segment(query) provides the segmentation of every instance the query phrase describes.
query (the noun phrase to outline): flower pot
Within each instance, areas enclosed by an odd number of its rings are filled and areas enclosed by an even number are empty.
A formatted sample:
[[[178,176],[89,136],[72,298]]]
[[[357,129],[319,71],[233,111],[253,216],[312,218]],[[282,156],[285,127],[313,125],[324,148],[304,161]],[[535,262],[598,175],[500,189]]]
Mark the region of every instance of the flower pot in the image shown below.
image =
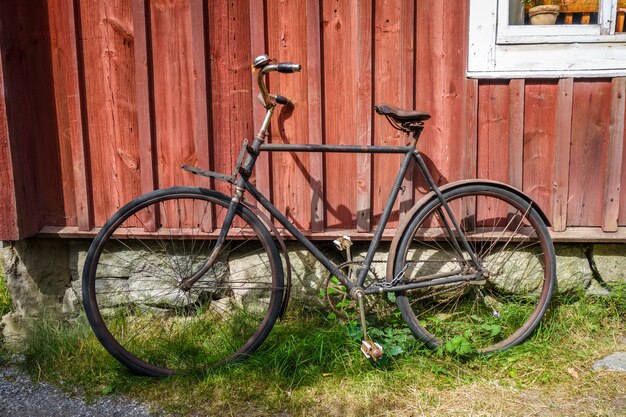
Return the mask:
[[[555,24],[558,15],[560,11],[560,5],[539,5],[541,6],[536,6],[529,9],[529,15],[531,24],[536,25],[550,25]]]

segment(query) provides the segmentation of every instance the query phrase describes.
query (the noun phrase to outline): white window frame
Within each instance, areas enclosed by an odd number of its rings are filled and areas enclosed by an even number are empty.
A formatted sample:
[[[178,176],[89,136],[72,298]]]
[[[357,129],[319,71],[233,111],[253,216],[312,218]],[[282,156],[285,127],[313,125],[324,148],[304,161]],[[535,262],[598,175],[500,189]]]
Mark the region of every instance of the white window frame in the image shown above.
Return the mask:
[[[626,75],[626,34],[615,34],[615,23],[610,17],[616,15],[617,0],[600,0],[598,24],[590,25],[559,25],[549,26],[509,25],[509,0],[470,0],[469,45],[468,66],[467,75],[471,78],[550,78],[573,77],[610,77]]]

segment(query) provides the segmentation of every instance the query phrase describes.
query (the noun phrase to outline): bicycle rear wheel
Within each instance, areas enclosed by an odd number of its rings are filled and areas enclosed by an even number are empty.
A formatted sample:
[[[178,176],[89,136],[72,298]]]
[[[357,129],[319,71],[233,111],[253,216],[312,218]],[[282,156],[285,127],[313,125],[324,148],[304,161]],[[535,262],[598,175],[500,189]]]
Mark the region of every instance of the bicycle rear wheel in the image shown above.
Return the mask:
[[[444,196],[485,274],[483,280],[433,286],[397,293],[397,304],[413,334],[433,350],[442,347],[457,354],[488,353],[503,350],[523,342],[535,329],[547,309],[555,284],[555,257],[553,245],[546,226],[534,204],[511,190],[494,184],[469,184],[444,191]],[[402,283],[421,281],[435,282],[444,275],[473,275],[477,269],[461,242],[459,234],[446,227],[453,224],[444,207],[435,197],[416,213],[406,228],[395,255],[394,277],[404,274]]]
[[[92,244],[86,258],[83,274],[83,303],[91,326],[99,340],[111,355],[134,372],[142,375],[165,376],[177,372],[196,371],[241,358],[253,352],[268,335],[279,313],[283,294],[283,271],[279,253],[266,228],[250,210],[239,204],[227,238],[215,263],[188,291],[180,287],[181,282],[201,270],[212,251],[230,201],[228,197],[214,191],[190,187],[175,187],[149,193],[134,200],[119,210],[103,227]]]

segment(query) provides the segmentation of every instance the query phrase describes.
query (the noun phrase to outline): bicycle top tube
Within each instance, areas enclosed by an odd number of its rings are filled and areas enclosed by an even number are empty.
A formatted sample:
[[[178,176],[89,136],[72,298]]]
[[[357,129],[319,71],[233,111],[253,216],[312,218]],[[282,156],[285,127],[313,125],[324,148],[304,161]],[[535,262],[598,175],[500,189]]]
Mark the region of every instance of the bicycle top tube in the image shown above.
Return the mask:
[[[397,154],[404,154],[415,151],[415,146],[393,146],[389,145],[385,146],[342,145],[308,144],[261,144],[258,150],[273,152],[318,152],[322,153],[326,152],[347,153],[374,153]]]

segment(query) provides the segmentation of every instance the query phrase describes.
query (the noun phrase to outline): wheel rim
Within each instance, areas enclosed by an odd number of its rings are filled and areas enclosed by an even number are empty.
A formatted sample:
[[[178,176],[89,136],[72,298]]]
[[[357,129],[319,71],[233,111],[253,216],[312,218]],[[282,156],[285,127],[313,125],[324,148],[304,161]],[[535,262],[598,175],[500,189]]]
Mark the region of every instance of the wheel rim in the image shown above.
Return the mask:
[[[91,262],[89,284],[89,306],[96,335],[117,359],[139,373],[158,374],[199,370],[235,359],[252,352],[267,335],[277,315],[279,284],[273,277],[277,261],[269,249],[271,242],[250,217],[239,211],[230,229],[229,237],[213,266],[187,292],[180,288],[181,281],[199,270],[212,250],[219,230],[215,226],[224,218],[228,202],[195,194],[162,196],[150,199],[126,213],[110,225],[104,239],[100,240]]]
[[[462,193],[446,196],[451,209],[485,273],[484,280],[445,285],[407,292],[398,297],[400,307],[416,335],[432,348],[442,347],[451,352],[465,354],[472,352],[487,353],[504,349],[521,342],[533,331],[545,311],[553,286],[553,252],[540,218],[531,205],[511,194],[486,190],[481,192]],[[417,280],[420,276],[446,273],[470,276],[477,271],[467,251],[455,251],[455,240],[462,247],[458,237],[448,231],[443,220],[451,224],[449,217],[438,201],[434,201],[414,222],[411,242],[400,247],[401,265],[396,267],[396,274],[405,267],[405,281]]]

